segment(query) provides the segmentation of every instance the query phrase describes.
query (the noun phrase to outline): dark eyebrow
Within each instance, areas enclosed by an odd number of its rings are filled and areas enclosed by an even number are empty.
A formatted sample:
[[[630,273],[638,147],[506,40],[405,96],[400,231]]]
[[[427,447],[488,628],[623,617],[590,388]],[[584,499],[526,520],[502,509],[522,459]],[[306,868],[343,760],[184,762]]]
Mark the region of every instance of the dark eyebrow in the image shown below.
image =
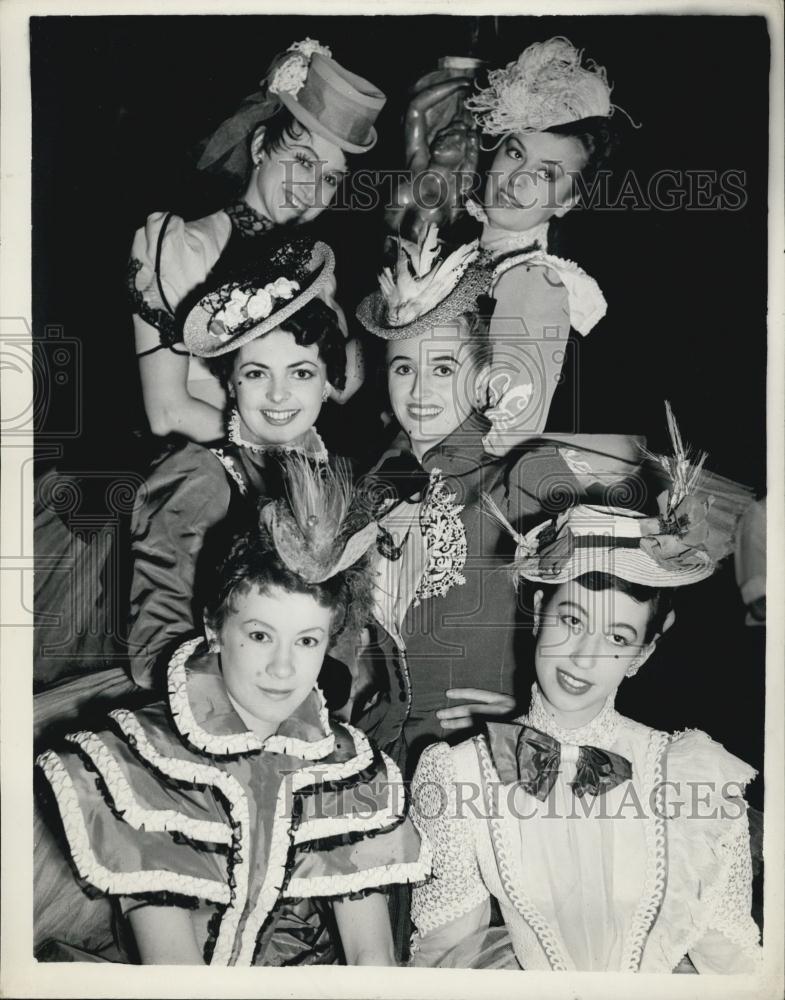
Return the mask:
[[[587,615],[586,609],[576,602],[572,601],[561,601],[557,607],[560,609],[567,608],[579,611],[579,612],[585,616]]]
[[[306,151],[311,154],[316,161],[323,164],[327,161],[321,160],[316,152],[313,148],[303,144],[294,144],[288,148],[295,149],[301,149]],[[327,172],[342,175],[348,173],[348,167],[341,168],[336,167]]]
[[[636,628],[626,623],[620,622],[618,623],[611,623],[610,627],[614,632],[618,632],[622,630],[628,630],[634,638],[638,638],[638,632]]]
[[[287,369],[298,368],[305,364],[311,365],[314,367],[318,367],[315,362],[308,358],[301,359],[303,360],[287,365]]]
[[[430,363],[448,361],[459,363],[458,358],[450,354],[428,358]]]
[[[397,355],[388,362],[389,365],[401,360],[412,362],[414,361],[413,357],[401,355]]]
[[[325,629],[320,626],[313,626],[308,628],[307,628],[298,633],[299,636],[303,635],[307,633],[311,633],[315,631],[322,632],[320,633],[325,634]]]

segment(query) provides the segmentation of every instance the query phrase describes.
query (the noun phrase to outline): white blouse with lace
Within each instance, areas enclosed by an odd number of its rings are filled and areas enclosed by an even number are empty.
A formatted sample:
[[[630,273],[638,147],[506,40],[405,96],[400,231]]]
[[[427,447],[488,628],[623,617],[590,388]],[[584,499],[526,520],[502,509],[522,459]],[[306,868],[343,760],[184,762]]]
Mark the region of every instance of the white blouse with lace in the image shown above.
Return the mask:
[[[482,735],[451,749],[444,743],[429,748],[421,759],[412,787],[413,817],[434,848],[434,878],[414,891],[412,913],[417,930],[414,941],[415,965],[435,966],[462,941],[474,939],[488,927],[491,895],[498,900],[519,965],[525,969],[672,972],[687,955],[698,972],[754,973],[760,960],[759,933],[750,915],[752,876],[744,788],[755,772],[699,730],[669,736],[619,715],[610,699],[596,718],[581,730],[559,731],[535,691],[530,714],[522,721],[562,742],[560,774],[545,802],[533,797],[516,782],[502,782],[492,755],[493,740]],[[571,788],[579,744],[595,746],[623,756],[631,762],[633,777],[600,796],[577,798]]]

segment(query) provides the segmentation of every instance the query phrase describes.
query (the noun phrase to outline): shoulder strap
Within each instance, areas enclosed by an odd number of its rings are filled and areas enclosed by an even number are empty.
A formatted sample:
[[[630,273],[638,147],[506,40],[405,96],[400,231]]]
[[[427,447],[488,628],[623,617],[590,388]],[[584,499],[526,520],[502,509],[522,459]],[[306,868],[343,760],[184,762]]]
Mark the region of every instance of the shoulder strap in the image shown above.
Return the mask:
[[[159,292],[162,301],[169,312],[174,315],[174,311],[166,298],[161,279],[161,268],[160,270],[163,241],[168,225],[173,213],[169,212],[165,217],[161,227],[157,243],[155,265],[155,274]]]

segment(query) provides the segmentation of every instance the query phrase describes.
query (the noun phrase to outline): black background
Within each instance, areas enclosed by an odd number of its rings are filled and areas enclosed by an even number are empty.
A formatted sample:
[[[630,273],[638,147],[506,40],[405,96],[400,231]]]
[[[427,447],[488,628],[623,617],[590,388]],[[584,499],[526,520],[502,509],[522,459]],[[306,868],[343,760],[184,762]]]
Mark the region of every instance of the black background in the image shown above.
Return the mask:
[[[564,222],[560,250],[597,278],[609,302],[609,314],[578,347],[579,430],[645,433],[654,449],[667,446],[662,400],[670,398],[686,438],[709,450],[713,469],[765,492],[766,244],[769,43],[763,18],[700,16],[505,17],[393,16],[186,16],[48,17],[30,19],[33,110],[33,330],[39,339],[52,323],[79,342],[82,360],[39,413],[40,456],[45,462],[62,446],[60,464],[75,469],[141,469],[153,448],[145,429],[124,280],[132,234],[150,211],[172,210],[188,218],[208,214],[226,201],[226,193],[192,170],[192,149],[256,87],[272,56],[306,35],[330,46],[337,60],[383,88],[389,100],[377,124],[381,141],[358,165],[368,169],[402,168],[402,116],[407,88],[442,55],[472,53],[500,67],[531,43],[562,33],[608,70],[614,98],[643,128],[626,129],[614,176],[633,170],[642,183],[659,170],[743,171],[746,202],[741,211],[574,211]],[[670,637],[621,698],[621,707],[654,726],[705,728],[754,765],[762,759],[763,630],[745,629],[731,567],[684,596],[679,639]],[[332,211],[319,222],[338,255],[339,295],[349,315],[360,297],[373,288],[381,226],[380,213]],[[82,433],[66,440],[77,405]],[[344,452],[369,442],[327,441]],[[368,394],[353,407],[355,416],[367,404]]]

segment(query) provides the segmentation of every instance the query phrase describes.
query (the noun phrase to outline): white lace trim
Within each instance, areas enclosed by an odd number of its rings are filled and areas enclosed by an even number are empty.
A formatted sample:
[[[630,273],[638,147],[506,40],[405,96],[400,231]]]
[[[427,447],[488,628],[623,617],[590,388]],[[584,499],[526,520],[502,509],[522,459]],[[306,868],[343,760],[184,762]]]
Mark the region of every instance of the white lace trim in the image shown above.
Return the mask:
[[[724,857],[722,872],[707,895],[705,910],[707,915],[704,929],[713,929],[724,935],[729,941],[737,946],[755,963],[762,960],[759,929],[750,916],[752,905],[752,869],[747,822],[737,825],[719,845],[719,851]]]
[[[310,760],[319,760],[334,750],[334,739],[323,694],[317,686],[316,689],[320,702],[319,715],[324,738],[313,742],[275,734],[263,740],[250,731],[227,735],[209,733],[198,724],[193,714],[188,696],[186,662],[204,639],[200,637],[184,642],[173,654],[168,670],[169,698],[177,730],[194,746],[205,753],[217,755],[243,754],[262,750],[295,756]]]
[[[231,827],[219,821],[197,820],[173,809],[152,809],[143,807],[136,798],[117,760],[97,734],[85,731],[67,735],[66,740],[76,745],[89,758],[105,785],[117,812],[121,814],[124,821],[136,829],[148,832],[179,832],[196,841],[231,845],[233,838]]]
[[[547,920],[523,890],[523,878],[514,852],[508,843],[503,818],[498,813],[490,797],[490,788],[501,783],[495,768],[484,736],[475,737],[475,743],[482,773],[489,825],[498,871],[506,894],[517,911],[536,934],[551,967],[555,971],[567,971],[569,967],[557,937]]]
[[[339,817],[322,817],[302,822],[294,834],[294,844],[350,832],[365,832],[371,830],[379,830],[391,825],[403,817],[403,785],[401,772],[390,758],[380,751],[387,772],[385,782],[387,797],[386,805],[379,810],[364,814]],[[334,765],[335,770],[328,773],[319,775],[324,782],[336,781],[345,776],[357,773],[369,767],[373,759],[373,751],[364,734],[347,724],[346,728],[351,731],[356,741],[362,748],[356,756],[342,765]],[[394,798],[392,792],[392,785],[398,785],[401,789],[401,795]],[[401,802],[401,808],[394,808],[396,800]],[[307,773],[313,774],[316,769],[312,767]],[[347,765],[353,765],[354,769],[349,769]],[[325,765],[326,770],[333,765]]]
[[[595,746],[606,750],[611,748],[617,739],[621,717],[614,707],[614,694],[609,695],[599,713],[587,725],[574,729],[564,729],[557,724],[546,708],[536,681],[532,687],[531,705],[527,714],[520,721],[543,732],[564,744],[570,745]]]
[[[242,436],[240,430],[240,416],[236,407],[231,413],[228,424],[228,439],[230,443],[240,446],[255,454],[262,454],[280,452],[301,454],[320,462],[328,462],[329,454],[321,437],[314,427],[309,429],[306,443],[300,445],[258,444],[246,441]]]
[[[523,264],[541,265],[549,268],[556,272],[567,293],[571,325],[579,333],[585,337],[607,312],[607,303],[596,281],[574,262],[552,255],[539,248],[504,260],[494,269],[491,288],[491,294],[500,277],[510,269]]]
[[[644,788],[648,791],[647,802],[654,793],[654,800],[645,821],[645,834],[647,850],[647,868],[642,896],[632,921],[622,954],[621,971],[638,972],[644,948],[651,928],[662,904],[667,877],[666,858],[665,823],[663,804],[664,791],[662,762],[670,737],[665,733],[654,730],[650,733],[645,766]]]
[[[114,895],[128,895],[157,892],[169,892],[222,905],[229,904],[231,899],[230,887],[223,882],[183,875],[167,870],[150,870],[131,872],[114,872],[102,866],[90,848],[90,840],[77,794],[67,770],[59,757],[50,750],[38,757],[37,764],[43,771],[53,790],[72,857],[80,877],[102,893]]]
[[[459,514],[465,507],[455,503],[455,497],[442,478],[441,469],[435,468],[431,471],[427,493],[420,515],[421,528],[425,536],[427,548],[427,560],[422,578],[417,588],[414,603],[415,608],[426,598],[445,596],[453,586],[466,584],[462,572],[467,556],[467,545],[465,528]]]
[[[329,876],[317,876],[310,878],[292,878],[284,894],[296,898],[300,897],[345,895],[365,889],[384,885],[420,882],[429,876],[432,865],[432,854],[431,847],[426,837],[421,836],[420,851],[417,861],[380,866],[348,874]]]
[[[224,468],[236,483],[240,491],[243,496],[247,495],[247,487],[240,473],[236,467],[231,457],[224,454],[223,449],[211,448],[210,450],[221,463]]]
[[[466,914],[488,898],[489,893],[481,877],[468,818],[457,816],[456,785],[449,746],[439,743],[427,750],[420,759],[412,789],[412,819],[419,832],[430,840],[433,853],[433,878],[413,891],[411,912],[417,931],[412,947],[415,951],[419,940],[438,928]]]
[[[226,800],[234,834],[233,845],[241,860],[230,865],[229,877],[234,876],[235,888],[230,902],[223,914],[211,961],[213,965],[230,965],[238,924],[247,901],[250,866],[250,821],[247,797],[240,783],[232,776],[213,766],[164,756],[155,749],[133,713],[121,708],[109,714],[138,752],[153,769],[168,777],[191,784],[201,784],[219,789]]]

